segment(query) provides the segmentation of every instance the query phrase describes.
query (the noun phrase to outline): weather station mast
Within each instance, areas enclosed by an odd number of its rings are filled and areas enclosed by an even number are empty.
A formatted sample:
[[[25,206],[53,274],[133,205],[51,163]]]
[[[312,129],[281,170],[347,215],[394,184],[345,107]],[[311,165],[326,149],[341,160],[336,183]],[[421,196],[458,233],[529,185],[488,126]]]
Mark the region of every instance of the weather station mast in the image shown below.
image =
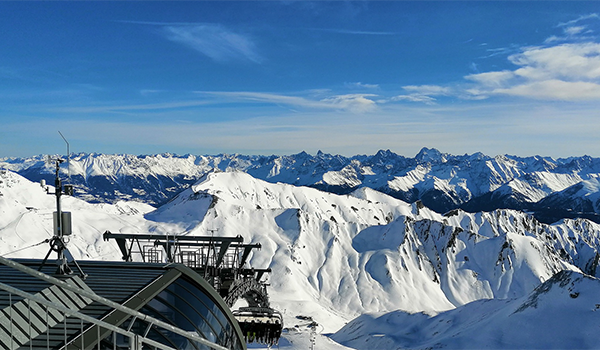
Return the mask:
[[[56,210],[53,214],[53,223],[54,225],[53,236],[49,241],[50,249],[43,260],[39,270],[44,266],[48,258],[53,251],[57,253],[58,257],[57,262],[58,268],[56,273],[60,275],[68,275],[73,273],[68,262],[73,262],[82,278],[87,277],[66,247],[67,239],[72,233],[72,227],[71,212],[62,211],[61,206],[61,197],[64,193],[65,195],[72,196],[74,192],[73,185],[67,184],[63,185],[60,176],[60,164],[66,161],[58,156],[54,161],[56,166],[55,175],[55,189],[53,194],[46,187],[46,193],[56,195]],[[59,133],[67,145],[67,160],[69,157],[69,143],[59,130]],[[42,181],[42,186],[46,185]]]

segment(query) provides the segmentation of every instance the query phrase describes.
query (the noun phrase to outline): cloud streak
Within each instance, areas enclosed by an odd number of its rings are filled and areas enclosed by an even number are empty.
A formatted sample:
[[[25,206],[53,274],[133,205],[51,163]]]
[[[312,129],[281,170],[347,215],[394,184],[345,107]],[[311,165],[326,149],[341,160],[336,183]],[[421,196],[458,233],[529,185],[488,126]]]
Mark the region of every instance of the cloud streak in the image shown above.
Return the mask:
[[[246,61],[257,63],[263,62],[263,57],[259,54],[255,43],[249,36],[234,32],[223,26],[215,24],[196,24],[194,25],[167,25],[162,28],[162,32],[165,37],[170,40],[188,47],[208,57],[217,62]]]
[[[200,91],[197,93],[215,96],[225,97],[234,102],[258,102],[282,105],[312,109],[331,110],[342,110],[357,113],[363,113],[371,111],[376,108],[376,102],[370,99],[378,95],[370,94],[355,94],[335,95],[317,100],[304,97],[277,94],[254,92],[218,92]]]
[[[372,94],[332,94],[323,97],[323,91],[319,91],[317,98],[315,94],[309,97],[258,92],[240,91],[235,92],[215,91],[194,91],[200,98],[178,101],[172,101],[142,104],[127,104],[121,103],[101,105],[81,106],[64,106],[60,107],[46,106],[41,107],[46,111],[60,113],[93,114],[114,114],[134,112],[147,112],[151,113],[166,112],[175,112],[179,110],[191,110],[213,106],[233,105],[247,103],[280,106],[290,109],[321,111],[341,111],[359,114],[377,110],[377,102],[372,99],[378,95]],[[142,90],[141,94],[153,94],[161,90]]]
[[[248,61],[256,63],[263,63],[264,57],[259,53],[255,42],[249,35],[236,32],[225,26],[219,24],[192,22],[165,22],[143,21],[132,21],[123,20],[115,22],[161,27],[160,34],[169,40],[186,46],[208,57],[217,62],[222,63],[234,61]]]
[[[452,94],[452,90],[449,88],[436,85],[411,85],[407,86],[403,86],[403,89],[409,93],[405,95],[400,95],[392,97],[391,101],[399,101],[422,102],[431,105],[436,103],[436,98],[433,96],[447,96]]]
[[[600,19],[600,15],[596,13],[592,13],[587,15],[583,15],[575,19],[570,21],[564,22],[558,24],[557,27],[568,27],[576,24],[582,21],[590,19]]]
[[[52,108],[45,108],[49,111],[59,112],[76,113],[114,113],[130,111],[151,111],[172,110],[177,109],[199,107],[214,104],[212,101],[200,100],[189,100],[187,101],[179,101],[159,103],[143,104],[120,104],[97,106],[68,107]]]
[[[355,89],[378,89],[381,87],[377,84],[368,84],[360,82],[355,82],[351,83],[345,83],[344,86],[348,88]]]

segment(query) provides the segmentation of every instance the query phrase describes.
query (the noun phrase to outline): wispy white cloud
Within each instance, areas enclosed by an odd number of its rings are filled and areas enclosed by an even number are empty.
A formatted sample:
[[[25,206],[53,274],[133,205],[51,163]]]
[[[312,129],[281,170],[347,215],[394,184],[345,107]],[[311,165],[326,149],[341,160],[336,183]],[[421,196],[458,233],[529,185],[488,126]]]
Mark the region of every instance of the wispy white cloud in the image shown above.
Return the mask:
[[[160,33],[169,40],[179,43],[201,53],[217,62],[244,61],[250,61],[256,63],[260,63],[264,61],[264,57],[259,53],[255,42],[249,35],[236,32],[220,24],[191,22],[165,22],[143,21],[131,21],[124,20],[116,22],[123,23],[145,25],[161,27]]]
[[[583,15],[575,19],[570,21],[564,22],[558,24],[557,27],[567,27],[572,26],[582,21],[590,19],[600,19],[600,15],[596,13],[590,13],[592,14]]]
[[[357,113],[361,113],[371,111],[376,108],[376,102],[368,98],[377,96],[373,94],[349,94],[345,95],[332,96],[321,101],[335,108],[349,111]]]
[[[215,24],[196,24],[192,25],[167,25],[162,28],[162,32],[167,39],[182,44],[195,50],[217,62],[226,62],[240,60],[250,61],[256,63],[261,63],[264,59],[258,52],[255,42],[247,35],[237,33],[221,25]]]
[[[586,26],[575,26],[573,27],[567,27],[563,28],[563,35],[559,36],[553,35],[545,39],[544,44],[554,44],[564,42],[570,42],[577,41],[581,42],[595,39],[589,34],[592,34],[592,30],[588,30]]]
[[[424,95],[420,95],[412,94],[410,95],[400,95],[392,97],[391,101],[400,101],[421,102],[428,104],[434,104],[436,100],[435,98],[428,96]]]
[[[564,28],[564,33],[570,36],[576,35],[581,33],[587,28],[584,26],[574,26],[572,27],[568,27]]]
[[[465,79],[474,83],[462,89],[466,94],[460,97],[479,98],[485,98],[495,95],[506,95],[548,100],[576,101],[600,99],[600,46],[591,29],[588,29],[589,20],[600,20],[600,16],[594,12],[563,23],[559,23],[556,27],[561,29],[562,34],[550,36],[545,40],[543,45],[537,46],[520,47],[517,52],[511,53],[506,59],[517,68],[466,75]],[[497,53],[509,54],[503,49],[497,49]]]
[[[514,74],[533,79],[563,78],[568,80],[585,79],[596,79],[600,77],[600,44],[596,43],[577,43],[575,44],[565,44],[552,47],[542,48],[538,47],[528,48],[520,54],[510,56],[509,61],[516,65],[521,66]]]
[[[98,106],[57,107],[55,108],[51,107],[45,108],[49,111],[54,112],[77,113],[115,113],[131,111],[160,111],[203,106],[214,104],[212,101],[200,100],[189,100],[185,101],[179,101],[159,103],[141,104],[110,104]]]
[[[492,93],[510,95],[533,98],[570,101],[591,100],[596,100],[600,99],[600,84],[596,83],[579,81],[573,82],[569,82],[561,80],[551,79],[549,80],[535,81],[504,88],[497,89]]]
[[[199,94],[215,96],[227,98],[231,102],[249,101],[254,102],[263,102],[267,103],[288,105],[292,106],[310,108],[322,108],[327,107],[327,105],[317,100],[313,100],[302,97],[268,93],[240,91],[234,92],[212,91],[197,91]]]
[[[379,85],[377,84],[367,84],[360,82],[355,82],[351,83],[344,83],[345,87],[349,88],[358,89],[379,89]]]
[[[355,113],[363,113],[371,111],[377,108],[377,103],[373,98],[378,95],[372,94],[334,94],[329,90],[321,90],[317,92],[311,91],[303,96],[299,96],[245,91],[232,92],[214,91],[196,91],[195,93],[202,96],[201,98],[178,101],[163,102],[142,104],[134,104],[118,103],[101,105],[69,106],[56,107],[52,106],[44,106],[44,110],[49,112],[66,113],[101,114],[107,113],[112,114],[119,114],[133,112],[146,112],[153,113],[174,112],[188,109],[201,108],[218,105],[232,105],[251,102],[284,107],[288,110],[298,109],[328,111],[343,111]],[[162,92],[161,90],[141,90],[141,94],[149,95]]]
[[[198,93],[229,98],[232,102],[239,101],[250,101],[284,105],[295,107],[299,107],[313,109],[319,109],[332,110],[330,109],[343,110],[358,113],[368,112],[376,108],[376,102],[369,98],[377,96],[373,94],[356,94],[334,95],[319,99],[311,99],[306,97],[256,92],[213,92],[203,91]]]
[[[558,29],[562,27],[563,35],[553,35],[547,38],[544,42],[546,44],[551,44],[560,42],[575,41],[584,41],[592,39],[591,35],[593,31],[589,29],[587,24],[581,24],[579,23],[593,19],[596,20],[600,19],[599,15],[595,13],[591,13],[593,14],[584,15],[577,18],[573,20],[557,24]]]
[[[488,72],[473,74],[465,76],[466,79],[474,81],[486,87],[502,87],[508,81],[514,77],[514,73],[511,71],[506,70],[502,71]]]
[[[403,89],[409,93],[405,95],[399,95],[392,97],[391,101],[401,101],[422,102],[428,104],[435,104],[436,98],[433,96],[446,96],[451,95],[452,91],[449,87],[445,87],[436,85],[411,85],[407,86],[403,86]]]
[[[519,51],[520,47],[515,44],[513,44],[507,47],[492,48],[486,49],[487,54],[479,58],[489,58],[497,56],[506,55],[508,55]],[[481,46],[486,46],[489,44],[485,44]]]
[[[469,90],[470,94],[487,95],[509,95],[540,99],[577,101],[582,100],[594,100],[600,98],[600,44],[592,42],[563,44],[547,47],[526,47],[520,53],[509,56],[508,60],[519,68],[508,70],[466,75],[465,78],[478,84],[478,86]]]
[[[403,86],[403,89],[408,91],[412,93],[424,95],[445,95],[449,94],[451,89],[447,87],[444,87],[436,85],[411,85],[407,86]]]

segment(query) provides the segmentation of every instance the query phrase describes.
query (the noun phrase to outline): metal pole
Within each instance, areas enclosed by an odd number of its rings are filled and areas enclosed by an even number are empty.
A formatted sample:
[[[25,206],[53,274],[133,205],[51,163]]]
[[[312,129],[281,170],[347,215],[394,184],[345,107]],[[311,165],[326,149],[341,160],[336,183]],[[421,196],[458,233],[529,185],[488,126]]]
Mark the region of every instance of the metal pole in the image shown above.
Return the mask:
[[[84,334],[83,319],[81,319],[80,322],[81,341],[81,349],[84,349]]]
[[[31,310],[31,304],[29,301],[28,306],[28,323],[29,331],[28,329],[29,335],[29,345],[30,350],[32,350],[33,349],[32,344],[33,340],[32,333],[32,329]]]
[[[57,232],[54,238],[54,242],[57,246],[57,250],[58,258],[60,266],[60,273],[63,274],[65,273],[65,267],[64,267],[66,263],[62,244],[63,244],[62,238],[63,236],[62,218],[61,205],[60,200],[62,192],[62,185],[59,174],[61,159],[57,159],[56,162],[55,194],[56,196],[57,218]]]
[[[46,340],[47,350],[51,349],[50,348],[49,341],[50,343],[50,332],[49,315],[49,311],[48,313],[49,306],[46,306],[45,309],[46,328]]]
[[[61,181],[59,175],[59,170],[60,160],[56,160],[56,166],[55,189],[56,200],[57,214],[57,236],[62,239],[62,223],[60,199],[62,190],[62,186]]]
[[[14,323],[13,316],[13,308],[12,297],[12,293],[9,292],[9,303],[10,309],[9,307],[10,329],[10,337],[11,349],[15,348],[14,347],[13,335],[14,333],[13,327]]]
[[[71,179],[70,168],[70,151],[69,147],[70,147],[69,143],[60,131],[58,131],[58,132],[65,142],[66,142],[67,146],[67,163],[68,171],[69,183]]]

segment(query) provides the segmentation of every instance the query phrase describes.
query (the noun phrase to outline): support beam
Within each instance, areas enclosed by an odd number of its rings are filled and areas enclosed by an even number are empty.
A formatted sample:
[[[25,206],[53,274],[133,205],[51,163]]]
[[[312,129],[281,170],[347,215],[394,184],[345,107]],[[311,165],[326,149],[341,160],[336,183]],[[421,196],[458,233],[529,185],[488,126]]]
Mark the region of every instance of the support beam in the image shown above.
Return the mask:
[[[228,250],[231,243],[232,242],[222,242],[220,246],[219,252],[217,258],[215,265],[216,268],[219,268],[227,251]]]

